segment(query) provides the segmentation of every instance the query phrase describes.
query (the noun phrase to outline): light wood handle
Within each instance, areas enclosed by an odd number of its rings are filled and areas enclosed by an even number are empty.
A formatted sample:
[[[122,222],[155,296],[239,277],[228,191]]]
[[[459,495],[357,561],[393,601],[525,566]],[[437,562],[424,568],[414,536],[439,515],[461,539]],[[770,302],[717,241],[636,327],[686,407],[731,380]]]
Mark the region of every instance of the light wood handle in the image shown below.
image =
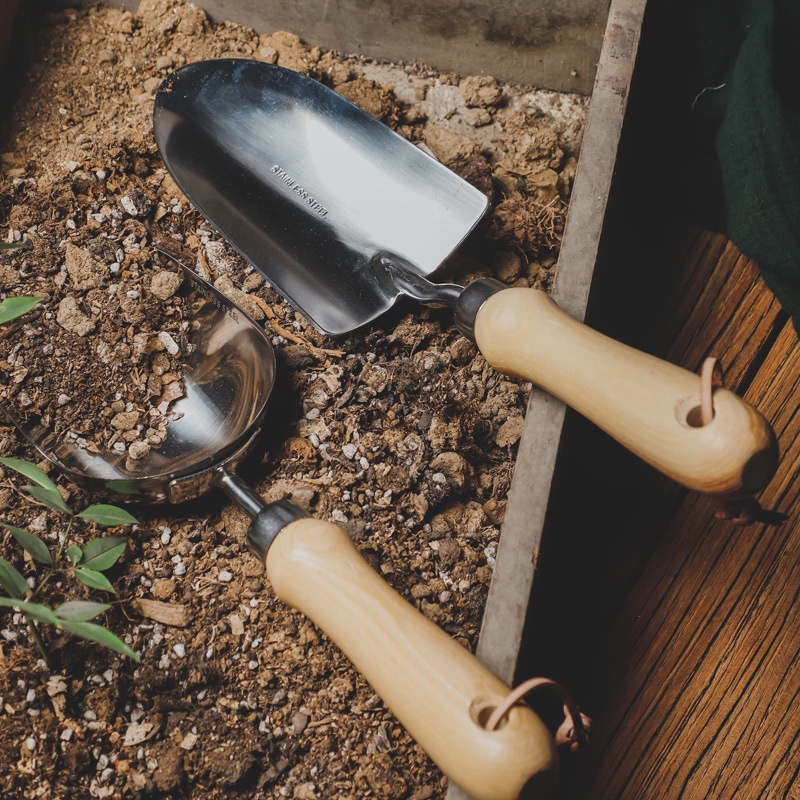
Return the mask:
[[[479,721],[508,694],[509,688],[467,651],[388,586],[363,560],[347,534],[334,524],[312,519],[300,519],[286,526],[271,545],[266,558],[267,575],[278,597],[307,616],[338,645],[440,770],[476,800],[513,800],[526,788],[526,797],[543,796],[556,778],[557,758],[553,737],[535,713],[525,706],[514,707],[504,725],[490,732]]]
[[[728,498],[744,497],[760,491],[772,477],[777,466],[777,447],[774,433],[764,418],[744,400],[721,387],[713,390],[714,419],[703,427],[695,417],[700,403],[700,376],[606,337],[568,316],[542,291],[518,288],[503,290],[489,297],[480,309],[475,322],[475,337],[482,354],[496,370],[531,382],[564,401],[633,452],[672,479],[696,491]]]

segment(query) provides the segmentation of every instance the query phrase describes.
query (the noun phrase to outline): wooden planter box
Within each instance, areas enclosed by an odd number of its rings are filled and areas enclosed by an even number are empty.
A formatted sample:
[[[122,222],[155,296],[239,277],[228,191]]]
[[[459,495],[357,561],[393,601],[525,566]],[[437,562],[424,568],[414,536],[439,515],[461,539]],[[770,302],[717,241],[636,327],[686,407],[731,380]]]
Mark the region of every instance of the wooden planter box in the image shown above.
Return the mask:
[[[477,652],[478,658],[508,684],[516,684],[520,678],[529,677],[528,667],[548,666],[548,659],[530,659],[526,650],[536,638],[529,633],[547,619],[548,611],[530,604],[538,582],[537,566],[547,535],[558,535],[547,527],[563,442],[566,414],[565,405],[534,387],[531,393],[496,558],[494,573],[486,604]],[[562,309],[577,319],[584,319],[588,308],[619,148],[645,8],[645,0],[611,0],[591,95],[589,114],[581,148],[552,296]],[[18,0],[0,0],[0,53],[1,57],[19,4]],[[450,785],[448,800],[459,800],[465,796],[458,787]],[[564,681],[569,675],[552,675]]]

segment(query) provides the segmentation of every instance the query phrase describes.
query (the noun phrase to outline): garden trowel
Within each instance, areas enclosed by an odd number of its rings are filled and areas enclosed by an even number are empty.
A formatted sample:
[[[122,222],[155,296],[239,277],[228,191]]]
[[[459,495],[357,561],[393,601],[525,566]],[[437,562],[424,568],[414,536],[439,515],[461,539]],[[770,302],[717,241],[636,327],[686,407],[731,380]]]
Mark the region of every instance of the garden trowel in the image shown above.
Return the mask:
[[[322,332],[337,336],[371,323],[404,295],[427,304],[453,306],[457,327],[475,340],[486,360],[499,371],[531,382],[573,407],[647,462],[688,488],[729,499],[751,495],[763,488],[776,469],[777,451],[773,431],[761,415],[738,396],[720,387],[713,388],[713,419],[700,419],[701,381],[697,375],[603,336],[563,313],[543,291],[509,287],[490,279],[480,279],[464,287],[434,283],[428,278],[473,230],[487,210],[487,197],[439,162],[319,82],[283,67],[245,59],[221,59],[190,64],[170,74],[157,94],[154,113],[155,138],[166,165],[182,191],[228,241]]]

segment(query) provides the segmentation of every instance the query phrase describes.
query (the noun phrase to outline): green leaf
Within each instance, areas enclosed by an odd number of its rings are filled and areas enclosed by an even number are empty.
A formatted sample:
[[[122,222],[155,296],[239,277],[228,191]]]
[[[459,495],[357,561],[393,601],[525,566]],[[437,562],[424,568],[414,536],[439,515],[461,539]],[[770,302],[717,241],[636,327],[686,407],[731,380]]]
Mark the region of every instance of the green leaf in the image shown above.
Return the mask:
[[[102,626],[89,622],[65,622],[59,623],[59,627],[69,632],[107,647],[138,662],[140,657],[119,638]]]
[[[0,302],[0,325],[4,324],[14,319],[27,313],[35,307],[40,301],[39,297],[18,296],[7,298]]]
[[[138,524],[138,520],[125,510],[114,505],[102,504],[95,504],[88,507],[78,514],[78,517],[92,521],[104,526],[111,526],[133,524]]]
[[[17,472],[41,487],[55,491],[58,491],[56,485],[47,475],[44,471],[34,464],[25,460],[13,458],[0,458],[0,464]]]
[[[29,485],[24,487],[34,498],[52,510],[72,516],[73,511],[66,503],[58,490],[46,488],[39,486]]]
[[[138,662],[140,657],[118,637],[100,625],[87,621],[88,608],[84,614],[84,619],[80,619],[78,611],[73,612],[71,608],[67,608],[67,615],[76,614],[75,618],[68,618],[60,615],[66,607],[90,606],[104,610],[109,607],[103,604],[75,601],[62,604],[57,610],[58,614],[46,606],[39,604],[0,596],[0,607],[7,607],[17,609],[36,621],[52,624],[68,632],[107,647]]]
[[[25,579],[12,564],[0,556],[0,584],[12,598],[24,598],[28,591],[29,587]]]
[[[46,606],[40,604],[18,599],[7,598],[0,596],[0,607],[6,607],[18,609],[23,612],[28,616],[38,621],[52,624],[59,625],[60,621],[54,612]]]
[[[75,545],[70,545],[66,550],[66,555],[68,559],[73,566],[79,563],[79,562],[83,556],[83,552],[79,546]]]
[[[51,554],[45,543],[38,537],[23,529],[4,523],[0,522],[0,524],[8,530],[25,551],[29,553],[34,560],[42,564],[49,565],[53,565],[53,559]]]
[[[84,622],[92,620],[110,608],[108,604],[86,601],[68,601],[59,605],[55,610],[56,616],[61,620],[76,622]]]
[[[105,537],[96,539],[85,544],[80,566],[103,572],[108,569],[118,561],[127,546],[125,541],[118,537]]]
[[[100,572],[79,565],[76,569],[76,577],[83,583],[91,588],[102,590],[115,594],[114,588],[105,576]]]

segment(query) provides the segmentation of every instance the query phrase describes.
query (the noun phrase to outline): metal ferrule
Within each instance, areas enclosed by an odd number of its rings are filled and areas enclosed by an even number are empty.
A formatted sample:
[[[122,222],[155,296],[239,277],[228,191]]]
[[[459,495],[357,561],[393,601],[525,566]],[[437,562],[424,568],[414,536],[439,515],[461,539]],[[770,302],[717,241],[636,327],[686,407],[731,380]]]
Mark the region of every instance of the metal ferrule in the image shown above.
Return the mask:
[[[308,516],[304,510],[289,501],[281,500],[270,504],[254,518],[248,530],[247,541],[250,551],[263,562],[265,562],[268,551],[272,543],[283,529],[292,522]]]
[[[222,469],[217,472],[216,484],[253,519],[248,531],[247,540],[249,549],[263,562],[272,543],[281,531],[290,523],[308,516],[301,508],[288,501],[279,501],[268,504],[234,473]]]
[[[478,314],[485,301],[491,296],[501,290],[507,288],[503,283],[491,278],[482,278],[469,283],[463,290],[459,296],[455,308],[455,324],[460,331],[471,340],[475,340],[475,322]]]

